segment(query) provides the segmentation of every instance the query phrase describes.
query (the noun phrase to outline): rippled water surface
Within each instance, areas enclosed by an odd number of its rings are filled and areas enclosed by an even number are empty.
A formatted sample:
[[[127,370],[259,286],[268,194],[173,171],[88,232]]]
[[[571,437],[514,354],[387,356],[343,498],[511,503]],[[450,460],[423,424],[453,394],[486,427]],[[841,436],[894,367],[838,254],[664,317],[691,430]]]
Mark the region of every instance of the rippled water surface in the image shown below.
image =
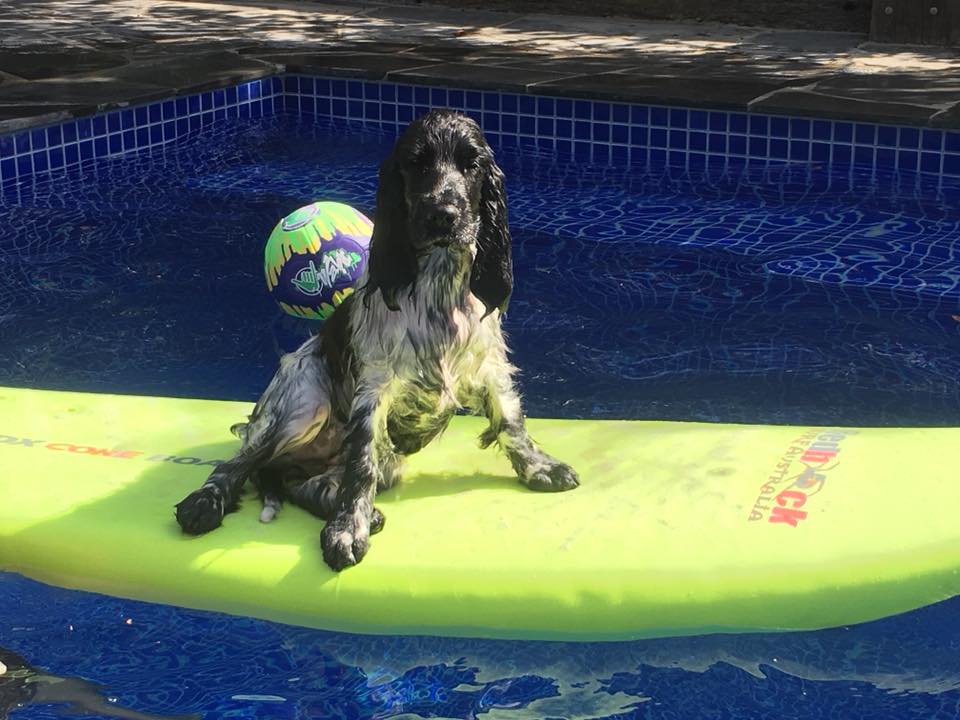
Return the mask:
[[[499,153],[506,174],[515,247],[517,287],[506,323],[532,416],[687,419],[796,424],[954,424],[960,416],[960,265],[960,182],[937,185],[918,176],[834,174],[814,165],[716,169],[693,174],[677,169],[614,169],[567,163],[529,153]],[[253,400],[275,369],[278,352],[294,346],[307,330],[285,317],[266,293],[262,272],[262,246],[280,216],[317,198],[345,201],[372,214],[378,164],[390,150],[390,139],[276,118],[230,125],[149,155],[101,161],[67,177],[8,192],[0,205],[0,274],[0,384]]]
[[[820,424],[957,425],[960,369],[960,184],[937,184],[916,176],[831,174],[821,167],[720,168],[692,174],[682,170],[590,167],[526,153],[500,153],[511,203],[518,287],[506,321],[530,415]],[[257,719],[433,717],[663,719],[736,718],[933,720],[960,717],[960,600],[873,623],[816,632],[701,637],[600,644],[540,643],[342,635],[62,590],[0,573],[0,710],[16,720],[53,718],[69,708],[91,717],[195,716]],[[280,216],[317,198],[345,201],[372,215],[377,166],[390,149],[389,138],[275,118],[224,127],[151,154],[101,161],[57,178],[7,190],[0,200],[0,385],[253,400],[269,380],[281,351],[290,349],[310,330],[281,314],[267,295],[261,269],[263,243]]]

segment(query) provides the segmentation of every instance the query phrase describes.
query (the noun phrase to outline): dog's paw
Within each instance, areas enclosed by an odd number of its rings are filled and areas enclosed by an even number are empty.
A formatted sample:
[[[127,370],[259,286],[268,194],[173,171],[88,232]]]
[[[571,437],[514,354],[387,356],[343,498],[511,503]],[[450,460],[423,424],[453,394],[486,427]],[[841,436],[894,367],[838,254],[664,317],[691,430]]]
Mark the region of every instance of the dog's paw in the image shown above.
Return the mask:
[[[222,495],[219,489],[212,485],[205,485],[189,495],[176,505],[176,518],[183,531],[192,535],[199,535],[210,531],[221,525],[225,511]]]
[[[370,535],[374,535],[380,532],[383,528],[385,524],[385,517],[381,511],[378,508],[374,507],[371,515],[370,526]]]
[[[532,467],[524,483],[531,489],[540,492],[558,492],[570,490],[579,486],[579,479],[577,473],[569,466],[556,460]]]
[[[338,516],[326,524],[321,535],[321,543],[325,562],[335,571],[340,571],[347,567],[355,565],[361,561],[369,549],[370,522],[356,513],[349,513]]]

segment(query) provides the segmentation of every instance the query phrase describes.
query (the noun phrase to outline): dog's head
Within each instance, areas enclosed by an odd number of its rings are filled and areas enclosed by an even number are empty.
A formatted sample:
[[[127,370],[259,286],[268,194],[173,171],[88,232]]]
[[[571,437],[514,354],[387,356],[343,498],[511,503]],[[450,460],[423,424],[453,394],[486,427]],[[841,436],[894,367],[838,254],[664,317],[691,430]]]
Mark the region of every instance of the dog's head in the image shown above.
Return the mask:
[[[496,309],[505,312],[512,289],[512,263],[503,175],[478,125],[467,116],[448,110],[433,110],[413,122],[398,140],[392,153],[381,166],[373,233],[365,292],[368,297],[379,289],[387,306],[398,310],[398,294],[403,287],[412,288],[416,281],[419,257],[432,252],[475,253],[470,275],[470,289],[484,304],[488,313]]]

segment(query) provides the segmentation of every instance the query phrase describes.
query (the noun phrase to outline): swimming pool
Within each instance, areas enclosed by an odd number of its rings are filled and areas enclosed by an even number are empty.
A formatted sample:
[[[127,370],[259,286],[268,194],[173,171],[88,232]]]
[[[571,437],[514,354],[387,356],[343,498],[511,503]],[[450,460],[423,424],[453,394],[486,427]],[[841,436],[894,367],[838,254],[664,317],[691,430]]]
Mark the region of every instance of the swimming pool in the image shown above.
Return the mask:
[[[695,110],[592,104],[586,120],[577,101],[533,99],[532,114],[491,94],[409,88],[410,100],[365,97],[373,83],[322,82],[297,78],[280,102],[241,112],[244,91],[184,100],[185,117],[163,104],[131,112],[75,125],[72,131],[14,140],[0,171],[17,170],[4,189],[0,218],[7,229],[0,261],[6,282],[0,292],[0,385],[253,400],[271,377],[279,351],[291,348],[309,329],[282,316],[264,291],[261,246],[280,215],[315,198],[341,200],[371,212],[378,164],[392,143],[392,129],[435,99],[476,104],[507,175],[518,287],[506,323],[531,416],[641,418],[800,424],[957,425],[960,292],[954,254],[960,231],[958,135],[811,120],[759,118]],[[210,717],[383,717],[405,713],[467,718],[484,712],[539,717],[739,717],[792,716],[948,717],[958,700],[956,600],[874,624],[813,633],[696,638],[609,644],[502,643],[411,638],[362,638],[90,596],[3,576],[3,638],[36,666],[106,682],[124,704],[167,714],[202,711]],[[35,704],[16,716],[47,717],[50,709]],[[108,156],[115,144],[139,153]]]

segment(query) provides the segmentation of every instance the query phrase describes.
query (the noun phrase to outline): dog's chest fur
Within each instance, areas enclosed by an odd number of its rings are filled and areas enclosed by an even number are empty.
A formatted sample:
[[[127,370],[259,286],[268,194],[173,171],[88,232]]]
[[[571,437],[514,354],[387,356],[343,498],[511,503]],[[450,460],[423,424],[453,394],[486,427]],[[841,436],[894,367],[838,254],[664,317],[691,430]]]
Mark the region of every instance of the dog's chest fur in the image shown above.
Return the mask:
[[[495,346],[502,341],[497,318],[493,316],[484,317],[484,305],[469,292],[465,273],[426,272],[420,278],[440,278],[440,280],[423,279],[399,311],[385,311],[372,326],[377,325],[384,329],[378,342],[390,379],[380,398],[386,417],[388,434],[395,449],[405,455],[418,451],[444,430],[452,416],[461,408],[480,409],[482,402],[482,365],[497,355]]]

